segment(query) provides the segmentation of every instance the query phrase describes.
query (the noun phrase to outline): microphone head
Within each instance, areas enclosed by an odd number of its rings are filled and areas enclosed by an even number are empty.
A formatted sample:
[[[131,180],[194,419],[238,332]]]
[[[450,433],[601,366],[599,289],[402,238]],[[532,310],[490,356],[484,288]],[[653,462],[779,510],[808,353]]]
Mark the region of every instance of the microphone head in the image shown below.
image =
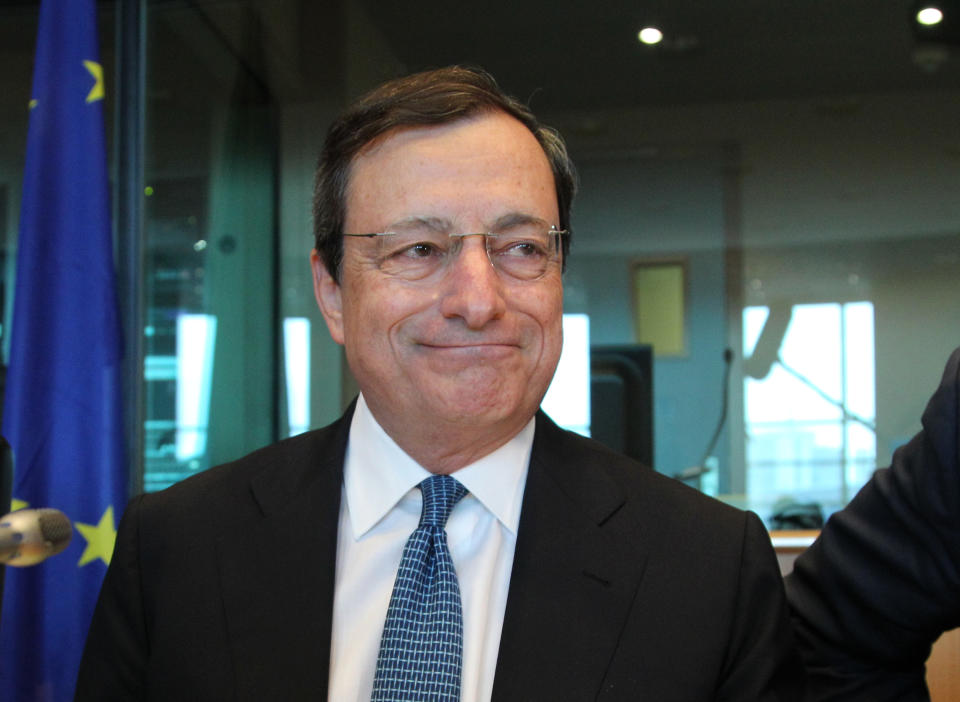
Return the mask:
[[[71,521],[61,511],[50,508],[18,510],[0,518],[0,562],[19,567],[33,565],[61,552],[69,545],[73,532]]]

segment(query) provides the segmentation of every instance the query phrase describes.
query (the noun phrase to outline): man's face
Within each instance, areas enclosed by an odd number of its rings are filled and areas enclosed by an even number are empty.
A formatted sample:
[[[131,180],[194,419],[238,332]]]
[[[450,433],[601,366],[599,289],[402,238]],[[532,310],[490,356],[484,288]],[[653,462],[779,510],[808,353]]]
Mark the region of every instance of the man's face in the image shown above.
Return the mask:
[[[502,432],[506,440],[524,425],[536,410],[553,376],[562,346],[562,284],[559,264],[534,281],[519,281],[500,274],[489,262],[482,237],[469,237],[441,275],[418,281],[402,280],[383,271],[376,238],[345,237],[341,282],[337,286],[314,253],[313,264],[317,297],[334,340],[345,345],[349,365],[375,417],[391,435],[449,436],[459,431]],[[345,232],[365,233],[389,231],[415,217],[446,223],[452,233],[489,232],[500,222],[514,218],[537,218],[553,226],[559,223],[554,181],[546,156],[533,135],[520,122],[503,113],[496,112],[440,126],[404,129],[393,132],[354,159],[347,191]]]

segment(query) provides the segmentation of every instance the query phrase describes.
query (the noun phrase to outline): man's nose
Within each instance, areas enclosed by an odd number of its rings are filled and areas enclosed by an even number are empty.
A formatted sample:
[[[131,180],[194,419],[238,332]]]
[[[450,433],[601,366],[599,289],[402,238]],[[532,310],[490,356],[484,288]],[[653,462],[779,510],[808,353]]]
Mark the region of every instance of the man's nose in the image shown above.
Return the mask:
[[[462,239],[460,251],[449,263],[449,269],[445,277],[441,303],[441,312],[446,318],[461,317],[470,329],[480,329],[489,322],[502,317],[506,310],[503,281],[489,260],[484,236],[469,236]]]

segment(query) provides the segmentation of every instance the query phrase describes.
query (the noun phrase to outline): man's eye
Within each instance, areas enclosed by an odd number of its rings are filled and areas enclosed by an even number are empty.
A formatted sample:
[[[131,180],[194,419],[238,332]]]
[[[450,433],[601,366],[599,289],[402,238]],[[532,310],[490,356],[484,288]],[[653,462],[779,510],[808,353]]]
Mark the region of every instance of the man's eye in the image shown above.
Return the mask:
[[[427,258],[441,255],[442,251],[434,244],[427,242],[419,242],[407,246],[401,249],[398,253],[399,255],[411,258]]]
[[[544,248],[533,241],[514,241],[503,247],[500,254],[518,257],[542,257],[545,253]]]

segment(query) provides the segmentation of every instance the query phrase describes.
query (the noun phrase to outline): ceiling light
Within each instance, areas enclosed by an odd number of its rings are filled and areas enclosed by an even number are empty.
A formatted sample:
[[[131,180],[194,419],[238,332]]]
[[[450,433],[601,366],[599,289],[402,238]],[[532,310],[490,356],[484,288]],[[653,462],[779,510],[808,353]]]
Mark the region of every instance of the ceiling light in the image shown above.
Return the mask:
[[[648,26],[641,29],[637,35],[640,42],[649,45],[654,45],[660,43],[663,39],[663,35],[662,31],[655,27],[651,26]]]
[[[919,24],[926,26],[931,26],[939,24],[943,19],[943,13],[940,8],[933,6],[927,6],[920,9],[916,15],[916,19]]]

